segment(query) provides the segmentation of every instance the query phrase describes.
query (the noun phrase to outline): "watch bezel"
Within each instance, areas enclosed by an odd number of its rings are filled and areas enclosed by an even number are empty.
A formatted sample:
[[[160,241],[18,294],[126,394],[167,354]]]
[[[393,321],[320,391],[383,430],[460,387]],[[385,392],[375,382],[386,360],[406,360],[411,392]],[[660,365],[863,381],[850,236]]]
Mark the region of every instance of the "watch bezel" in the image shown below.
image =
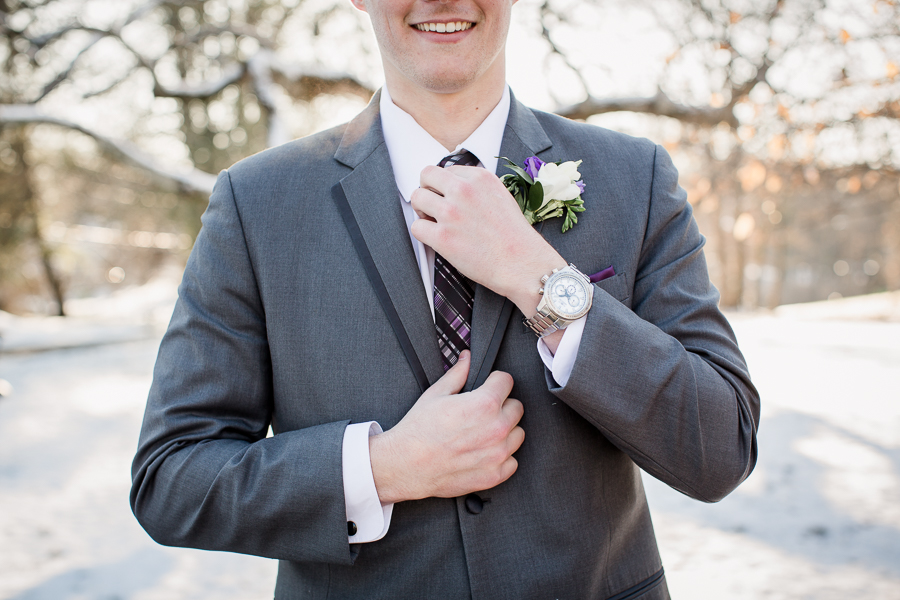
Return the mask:
[[[588,313],[592,305],[593,284],[583,275],[578,271],[570,266],[568,266],[552,274],[548,279],[544,285],[545,292],[543,297],[546,299],[548,307],[556,318],[569,323],[582,317]],[[561,312],[554,301],[553,296],[549,291],[556,280],[563,278],[564,276],[575,280],[582,288],[585,293],[585,302],[582,308],[576,313]]]

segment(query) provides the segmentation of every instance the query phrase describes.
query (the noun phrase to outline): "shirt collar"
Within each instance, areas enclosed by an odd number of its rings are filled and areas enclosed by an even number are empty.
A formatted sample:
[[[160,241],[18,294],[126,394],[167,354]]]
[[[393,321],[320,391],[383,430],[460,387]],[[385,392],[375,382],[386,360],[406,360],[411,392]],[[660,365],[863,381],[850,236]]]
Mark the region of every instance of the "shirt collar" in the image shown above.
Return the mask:
[[[385,85],[382,89],[380,104],[381,123],[397,186],[404,200],[409,201],[413,191],[419,187],[420,173],[425,166],[436,165],[448,154],[447,150],[416,122],[413,117],[394,104]],[[503,135],[509,112],[510,102],[509,88],[505,86],[501,100],[479,126],[455,151],[464,148],[474,154],[490,172],[495,174]]]

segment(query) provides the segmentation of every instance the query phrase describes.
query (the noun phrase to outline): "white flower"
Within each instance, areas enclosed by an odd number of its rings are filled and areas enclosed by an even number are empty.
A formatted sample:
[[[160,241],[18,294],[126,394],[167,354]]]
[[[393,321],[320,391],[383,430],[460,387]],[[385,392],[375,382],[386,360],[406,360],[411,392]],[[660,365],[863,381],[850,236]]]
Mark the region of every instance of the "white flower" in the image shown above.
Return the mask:
[[[575,182],[582,178],[577,169],[582,161],[565,161],[559,165],[547,162],[540,168],[536,181],[542,184],[544,196],[542,206],[553,200],[566,201],[578,198],[581,192]]]

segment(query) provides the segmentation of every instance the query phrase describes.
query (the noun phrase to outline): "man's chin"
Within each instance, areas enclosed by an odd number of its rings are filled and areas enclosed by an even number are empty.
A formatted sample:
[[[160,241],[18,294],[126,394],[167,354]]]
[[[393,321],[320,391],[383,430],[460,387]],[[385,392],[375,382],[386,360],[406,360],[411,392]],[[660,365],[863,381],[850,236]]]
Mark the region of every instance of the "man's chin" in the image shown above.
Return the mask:
[[[432,93],[441,94],[454,94],[463,92],[468,89],[477,81],[478,77],[470,72],[461,72],[457,73],[444,71],[421,74],[413,83],[422,89]]]
[[[385,71],[391,70],[397,79],[404,80],[402,85],[428,93],[445,95],[456,94],[487,85],[489,81],[496,78],[491,74],[499,68],[500,72],[499,81],[505,81],[502,62],[488,63],[458,56],[447,56],[445,57],[428,57],[434,60],[423,61],[416,64],[402,60],[390,63],[385,60]]]

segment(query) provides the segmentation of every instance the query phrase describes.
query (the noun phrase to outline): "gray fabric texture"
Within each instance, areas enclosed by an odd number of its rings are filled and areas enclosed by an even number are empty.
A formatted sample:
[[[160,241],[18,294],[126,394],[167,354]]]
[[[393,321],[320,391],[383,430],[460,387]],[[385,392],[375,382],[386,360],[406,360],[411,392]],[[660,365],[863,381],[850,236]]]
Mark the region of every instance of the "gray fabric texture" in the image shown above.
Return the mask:
[[[133,471],[132,508],[143,527],[161,544],[254,554],[281,560],[275,598],[471,598],[482,600],[545,598],[608,599],[651,579],[662,568],[638,468],[696,499],[716,502],[748,476],[755,463],[759,400],[729,325],[717,308],[718,294],[709,281],[699,232],[668,154],[650,142],[528,109],[513,99],[500,153],[520,164],[533,154],[546,161],[582,159],[585,211],[572,231],[560,234],[560,218],[546,222],[541,234],[567,259],[589,274],[613,265],[617,275],[597,284],[574,369],[566,387],[559,387],[545,369],[517,310],[506,327],[492,368],[509,372],[516,382],[511,395],[524,403],[525,442],[516,455],[520,468],[507,482],[478,494],[487,501],[479,515],[468,512],[462,499],[430,499],[396,504],[389,533],[377,543],[348,545],[341,470],[341,442],[346,423],[376,420],[387,430],[400,420],[421,394],[413,373],[367,279],[329,189],[340,182],[376,266],[430,383],[443,374],[431,315],[405,225],[380,126],[377,96],[352,123],[251,156],[220,174],[183,279],[175,312],[160,349]],[[473,317],[471,387],[496,330],[504,299],[477,285]],[[630,599],[668,599],[665,580]],[[265,439],[270,422],[276,435]]]

